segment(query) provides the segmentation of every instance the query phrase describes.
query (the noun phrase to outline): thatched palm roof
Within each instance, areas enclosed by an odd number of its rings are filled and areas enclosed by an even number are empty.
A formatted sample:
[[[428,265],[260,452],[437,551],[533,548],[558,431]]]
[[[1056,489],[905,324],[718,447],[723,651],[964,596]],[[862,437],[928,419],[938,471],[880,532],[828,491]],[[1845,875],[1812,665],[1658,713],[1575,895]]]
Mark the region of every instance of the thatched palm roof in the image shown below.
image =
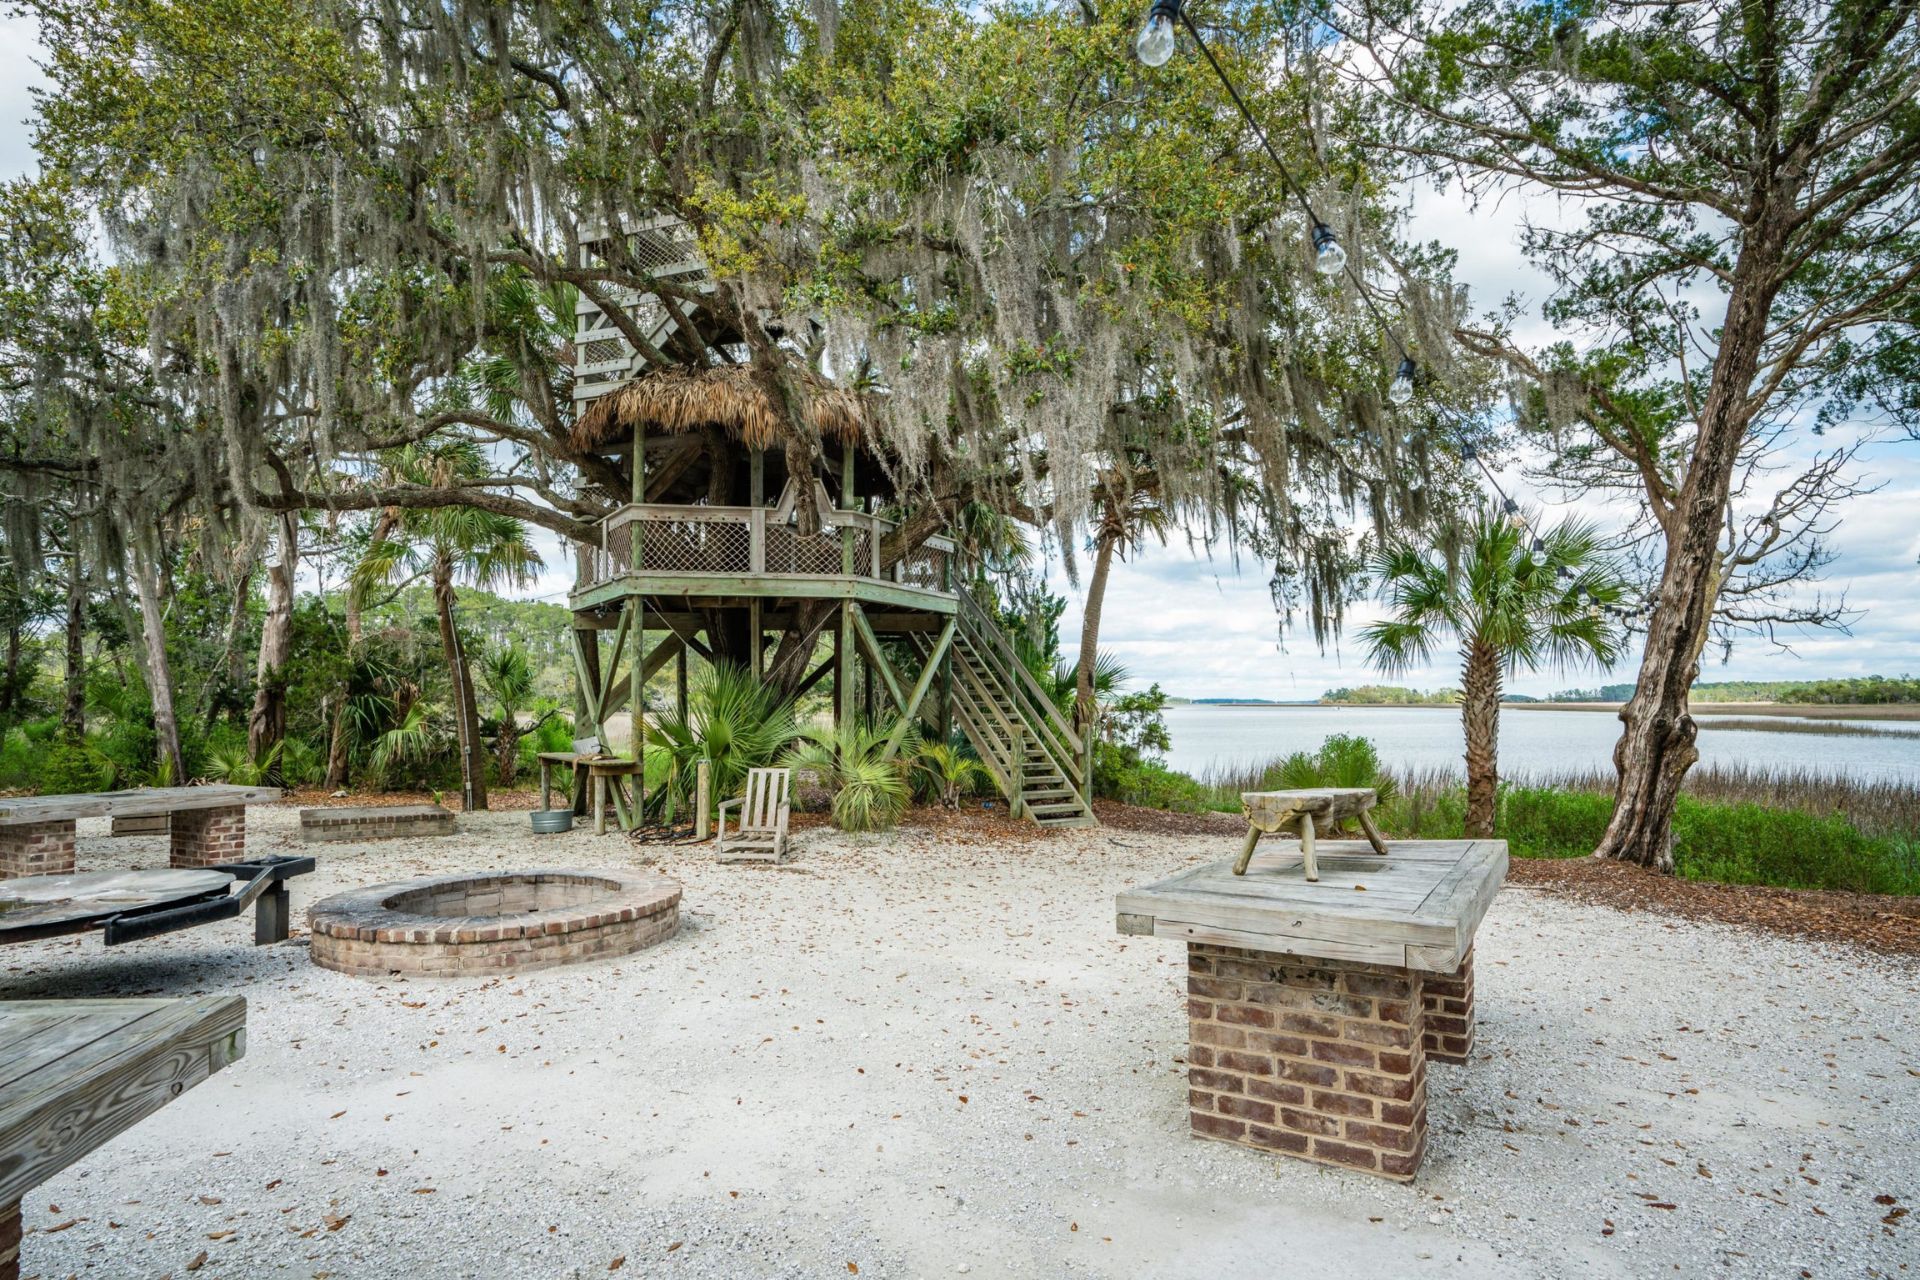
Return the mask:
[[[576,447],[587,451],[630,438],[637,426],[651,433],[679,434],[717,425],[753,448],[769,448],[790,434],[787,420],[750,369],[741,365],[699,370],[670,369],[651,372],[596,400],[577,421],[571,436]],[[807,415],[820,436],[850,443],[859,441],[868,423],[860,396],[808,371],[801,378],[807,393]]]

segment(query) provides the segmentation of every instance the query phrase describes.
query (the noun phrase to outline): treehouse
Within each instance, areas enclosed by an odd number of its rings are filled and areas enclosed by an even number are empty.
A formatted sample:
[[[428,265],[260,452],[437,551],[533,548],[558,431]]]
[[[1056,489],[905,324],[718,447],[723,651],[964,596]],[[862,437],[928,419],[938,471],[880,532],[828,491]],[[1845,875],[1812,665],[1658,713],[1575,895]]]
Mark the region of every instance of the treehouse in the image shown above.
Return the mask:
[[[744,365],[653,367],[621,377],[624,357],[598,347],[595,383],[575,385],[580,411],[572,443],[604,488],[620,485],[626,501],[600,523],[596,541],[578,546],[577,582],[570,599],[582,710],[606,742],[609,717],[630,709],[636,753],[644,733],[643,685],[675,663],[677,699],[686,708],[688,655],[738,665],[793,698],[830,681],[834,717],[897,721],[886,748],[892,755],[914,721],[942,739],[955,727],[964,733],[1015,810],[1044,825],[1088,825],[1087,747],[1020,661],[998,622],[965,591],[956,545],[900,491],[877,448],[863,397],[807,372],[788,393],[801,401],[811,432],[797,433],[761,375]],[[603,316],[585,313],[577,343],[606,342]],[[618,802],[623,824],[638,822],[639,796]],[[723,349],[730,335],[706,332],[702,339]],[[627,299],[634,315],[647,315],[646,303]]]

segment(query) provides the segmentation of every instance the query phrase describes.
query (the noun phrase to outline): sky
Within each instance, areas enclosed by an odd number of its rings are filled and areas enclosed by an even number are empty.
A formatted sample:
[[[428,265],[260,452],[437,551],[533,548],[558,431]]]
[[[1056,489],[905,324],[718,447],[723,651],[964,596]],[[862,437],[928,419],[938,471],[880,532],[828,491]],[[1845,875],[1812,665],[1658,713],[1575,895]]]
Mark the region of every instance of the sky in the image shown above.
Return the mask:
[[[1353,636],[1379,612],[1370,600],[1351,610],[1346,637],[1321,651],[1305,633],[1282,634],[1268,592],[1268,567],[1243,557],[1237,566],[1223,553],[1210,560],[1176,539],[1115,565],[1104,606],[1101,645],[1127,666],[1136,687],[1155,682],[1173,696],[1309,700],[1332,688],[1378,681]],[[1724,665],[1711,653],[1701,679],[1809,679],[1853,675],[1920,673],[1920,493],[1920,443],[1878,446],[1863,458],[1863,474],[1883,487],[1845,507],[1830,544],[1839,554],[1820,587],[1861,611],[1849,634],[1826,633],[1795,638],[1789,652],[1755,640],[1740,645]],[[1538,340],[1551,333],[1540,316],[1546,287],[1520,255],[1518,234],[1524,215],[1543,221],[1566,216],[1552,201],[1508,199],[1471,209],[1455,194],[1420,193],[1411,204],[1412,232],[1458,251],[1457,278],[1469,285],[1480,308],[1515,293],[1528,303],[1518,336]],[[35,166],[29,131],[38,48],[31,19],[0,17],[0,178],[30,172]],[[1632,679],[1636,651],[1611,673],[1589,669],[1521,675],[1508,682],[1512,692],[1534,694]],[[542,536],[548,569],[526,594],[562,601],[572,576],[556,539]],[[1061,629],[1070,647],[1078,634],[1085,592],[1055,568],[1051,587],[1069,601]],[[1501,483],[1525,505],[1542,507],[1549,522],[1563,513],[1509,469]],[[1396,681],[1427,689],[1457,684],[1457,671],[1445,661]],[[1582,506],[1581,514],[1617,523],[1625,513]]]

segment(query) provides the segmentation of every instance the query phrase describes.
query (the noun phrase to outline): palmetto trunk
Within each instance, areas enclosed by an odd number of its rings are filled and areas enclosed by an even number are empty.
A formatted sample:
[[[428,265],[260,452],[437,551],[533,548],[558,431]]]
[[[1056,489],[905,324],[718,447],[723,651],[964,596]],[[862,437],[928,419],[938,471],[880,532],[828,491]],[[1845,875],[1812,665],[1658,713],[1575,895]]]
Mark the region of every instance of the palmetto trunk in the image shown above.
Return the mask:
[[[1497,751],[1501,673],[1497,653],[1486,644],[1474,643],[1463,652],[1462,717],[1466,745],[1467,795],[1465,835],[1472,838],[1491,837],[1494,830],[1498,776]]]
[[[1089,581],[1081,631],[1076,693],[1076,724],[1084,732],[1089,731],[1096,717],[1097,707],[1094,683],[1098,641],[1104,598],[1117,541],[1109,536],[1096,539],[1095,563]]]
[[[434,594],[444,652],[449,666],[453,696],[458,748],[463,785],[463,810],[484,810],[488,807],[483,753],[472,677],[454,620],[454,594],[451,565],[443,558],[436,561],[432,575]]]

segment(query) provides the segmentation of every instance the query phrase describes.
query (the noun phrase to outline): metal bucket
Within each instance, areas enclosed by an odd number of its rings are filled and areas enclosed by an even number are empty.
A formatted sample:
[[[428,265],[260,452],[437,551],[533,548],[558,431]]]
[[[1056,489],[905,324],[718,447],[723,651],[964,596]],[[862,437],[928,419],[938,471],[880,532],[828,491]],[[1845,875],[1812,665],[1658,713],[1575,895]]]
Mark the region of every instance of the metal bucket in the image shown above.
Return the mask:
[[[531,829],[536,834],[548,834],[563,833],[571,830],[574,816],[571,809],[560,809],[556,810],[536,810],[530,812]]]

